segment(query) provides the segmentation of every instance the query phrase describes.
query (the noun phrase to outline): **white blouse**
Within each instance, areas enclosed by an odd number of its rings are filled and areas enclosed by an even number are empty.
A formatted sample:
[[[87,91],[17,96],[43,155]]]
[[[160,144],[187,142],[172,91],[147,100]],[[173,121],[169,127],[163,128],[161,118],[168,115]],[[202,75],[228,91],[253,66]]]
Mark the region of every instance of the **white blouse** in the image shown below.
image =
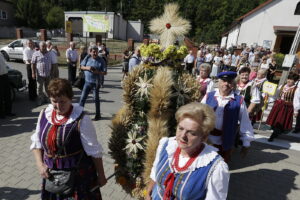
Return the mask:
[[[222,160],[216,164],[212,172],[210,177],[208,177],[207,184],[207,189],[206,200],[225,200],[227,196],[228,187],[229,179],[229,174],[228,165]],[[170,166],[173,162],[174,154],[178,146],[177,142],[175,137],[171,137],[169,138],[165,137],[160,140],[156,153],[156,156],[153,165],[150,176],[151,179],[156,182],[156,177],[157,165],[159,161],[160,154],[165,143],[165,142],[169,141],[167,146],[166,149]],[[206,166],[214,159],[218,156],[217,149],[207,144],[206,143],[204,148],[195,161],[189,166],[187,170],[182,172],[183,173],[189,171],[193,171],[198,168]],[[189,158],[180,155],[179,160],[179,166],[184,166]],[[175,172],[177,172],[175,168]]]
[[[91,156],[95,158],[101,158],[103,153],[103,149],[100,143],[98,142],[95,128],[91,120],[88,115],[84,115],[80,122],[80,137],[83,148],[87,155]],[[31,138],[32,144],[31,142],[30,150],[35,149],[41,149],[42,147],[41,142],[39,138],[40,127],[40,123],[42,112],[43,111],[41,111],[37,124],[35,133],[31,136]],[[77,104],[73,104],[73,110],[66,124],[69,124],[75,121],[80,115],[83,111],[83,107],[82,107]],[[52,124],[51,117],[53,109],[53,105],[49,104],[47,108],[45,110],[45,115],[48,122]],[[64,117],[62,116],[58,116],[58,119],[62,119]]]
[[[243,142],[243,146],[248,147],[250,146],[250,142],[254,140],[255,139],[254,137],[253,128],[250,121],[248,112],[244,100],[241,105],[239,115],[240,129],[239,134],[240,132],[241,139]],[[224,111],[225,106],[230,100],[234,98],[234,94],[232,91],[230,95],[229,95],[225,97],[221,96],[218,89],[216,89],[215,97],[218,102],[218,106],[215,112],[216,116],[216,119],[215,128],[219,130],[222,130],[223,125]],[[214,144],[221,145],[222,143],[222,136],[217,136],[209,135],[209,140]],[[207,96],[206,94],[200,102],[206,104]]]

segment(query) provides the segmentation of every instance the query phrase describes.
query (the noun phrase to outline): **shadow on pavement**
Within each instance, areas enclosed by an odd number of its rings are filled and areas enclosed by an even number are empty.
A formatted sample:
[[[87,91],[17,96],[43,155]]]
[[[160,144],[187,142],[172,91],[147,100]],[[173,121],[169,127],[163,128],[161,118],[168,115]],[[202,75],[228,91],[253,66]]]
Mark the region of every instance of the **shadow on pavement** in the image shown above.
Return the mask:
[[[31,195],[38,194],[41,192],[38,190],[30,190],[25,188],[23,189],[7,187],[0,187],[0,199],[3,200],[24,200],[29,198],[30,196]]]
[[[6,137],[19,134],[26,132],[32,132],[36,127],[37,120],[41,109],[35,112],[32,110],[37,107],[36,106],[36,102],[29,101],[27,96],[27,92],[20,94],[18,94],[17,99],[13,103],[12,107],[12,112],[16,113],[16,116],[3,119],[0,120],[0,138],[2,137]]]
[[[267,169],[258,169],[260,170],[246,171],[248,172],[231,173],[227,200],[254,200],[252,199],[258,200],[285,200],[290,199],[286,196],[291,192],[292,189],[297,189],[296,185],[294,184],[295,178],[298,174],[297,172],[288,169],[284,169],[280,171],[273,170]]]
[[[281,153],[274,153],[262,151],[268,146],[267,150],[268,149],[270,149],[270,146],[265,144],[256,143],[252,143],[252,145],[249,150],[247,156],[244,158],[241,157],[240,152],[240,148],[236,148],[232,155],[231,161],[229,163],[229,168],[230,170],[234,170],[256,165],[266,163],[277,163],[277,162],[288,158],[288,155]],[[280,150],[282,148],[276,147],[272,147],[272,149]]]

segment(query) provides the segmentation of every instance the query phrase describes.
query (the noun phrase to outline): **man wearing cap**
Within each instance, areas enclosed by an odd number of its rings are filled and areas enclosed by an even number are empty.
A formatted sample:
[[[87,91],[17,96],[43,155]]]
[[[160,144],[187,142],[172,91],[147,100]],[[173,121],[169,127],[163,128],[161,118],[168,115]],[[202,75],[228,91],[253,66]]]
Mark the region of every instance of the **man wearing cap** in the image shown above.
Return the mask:
[[[213,145],[219,149],[219,153],[224,159],[227,163],[229,161],[233,146],[234,146],[237,132],[238,124],[240,123],[239,131],[243,145],[241,152],[242,155],[245,156],[249,147],[250,147],[250,142],[254,140],[253,128],[250,121],[248,114],[247,108],[244,101],[244,98],[233,91],[236,85],[234,78],[237,76],[236,72],[227,71],[229,72],[222,72],[218,74],[219,82],[218,89],[215,91],[207,93],[204,97],[201,102],[208,105],[213,108],[216,114],[216,119],[215,128],[209,136],[209,140],[213,143]]]

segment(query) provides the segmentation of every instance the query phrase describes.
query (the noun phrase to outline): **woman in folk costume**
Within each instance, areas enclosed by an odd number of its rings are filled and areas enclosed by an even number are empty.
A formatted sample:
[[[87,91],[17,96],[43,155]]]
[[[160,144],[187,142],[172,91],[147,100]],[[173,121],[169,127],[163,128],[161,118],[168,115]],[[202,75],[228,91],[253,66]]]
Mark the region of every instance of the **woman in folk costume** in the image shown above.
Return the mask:
[[[41,199],[46,200],[89,199],[98,200],[102,199],[99,187],[101,187],[106,184],[106,180],[103,168],[102,157],[103,147],[98,143],[95,129],[88,115],[85,115],[82,107],[77,104],[72,104],[73,91],[70,82],[65,79],[54,79],[49,83],[48,92],[51,102],[49,106],[41,111],[37,124],[36,131],[31,137],[32,143],[30,147],[34,155],[39,173],[43,179],[41,197]],[[69,192],[59,193],[47,188],[47,184],[53,177],[52,170],[68,172],[74,169],[74,184]]]
[[[263,99],[268,98],[264,92],[263,94],[263,86],[264,84],[267,80],[266,75],[267,77],[267,70],[263,69],[260,69],[257,74],[257,78],[254,81],[254,85],[259,91],[262,97],[261,101],[259,105],[256,110],[257,112],[252,118],[252,123],[253,125],[256,121],[260,121],[262,113],[262,108],[264,103]]]
[[[200,91],[202,95],[202,97],[208,92],[209,92],[213,91],[214,87],[214,84],[211,78],[209,78],[210,71],[211,69],[211,65],[207,63],[202,63],[199,68],[200,70],[200,74],[201,75],[197,76],[197,80],[201,86]]]
[[[240,69],[239,74],[239,80],[237,84],[237,91],[236,91],[239,95],[243,96],[250,116],[254,115],[255,112],[257,107],[261,102],[261,96],[259,91],[257,87],[255,87],[254,82],[249,80],[250,70],[251,72],[250,68],[246,67],[244,67]]]
[[[287,131],[292,129],[293,117],[294,114],[297,115],[297,113],[300,108],[300,94],[299,89],[295,83],[296,83],[299,78],[298,74],[293,73],[289,73],[287,80],[287,83],[283,86],[279,87],[278,90],[279,95],[277,100],[276,100],[272,109],[267,119],[266,123],[271,126],[273,132],[268,141],[271,142],[279,135]]]
[[[201,199],[209,200],[211,199],[226,200],[229,178],[228,166],[217,152],[217,149],[205,143],[206,142],[210,131],[214,128],[215,118],[214,112],[209,106],[198,103],[190,103],[179,108],[175,116],[177,123],[176,137],[166,138],[162,138],[159,143],[150,176],[151,180],[147,188],[148,193],[146,199],[161,200],[166,200]]]

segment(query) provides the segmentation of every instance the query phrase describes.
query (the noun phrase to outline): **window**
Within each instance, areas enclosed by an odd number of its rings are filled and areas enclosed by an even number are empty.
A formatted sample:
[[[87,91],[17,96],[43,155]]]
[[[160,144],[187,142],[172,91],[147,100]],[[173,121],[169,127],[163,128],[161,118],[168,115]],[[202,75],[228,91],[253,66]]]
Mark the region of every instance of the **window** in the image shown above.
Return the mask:
[[[0,10],[0,19],[2,19],[6,20],[7,18],[7,12],[2,10]]]
[[[296,7],[294,15],[300,15],[300,3],[299,1]]]

